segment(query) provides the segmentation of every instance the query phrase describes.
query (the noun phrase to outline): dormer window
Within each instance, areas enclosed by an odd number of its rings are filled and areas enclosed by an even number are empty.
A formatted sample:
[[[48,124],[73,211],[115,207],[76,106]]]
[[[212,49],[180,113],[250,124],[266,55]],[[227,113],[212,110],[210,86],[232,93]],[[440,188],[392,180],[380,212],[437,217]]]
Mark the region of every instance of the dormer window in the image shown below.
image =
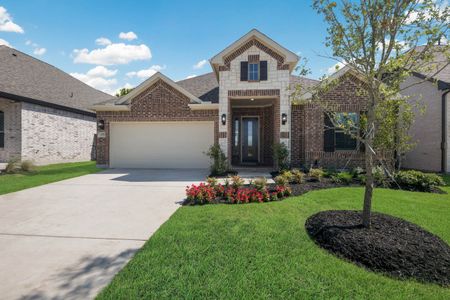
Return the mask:
[[[248,81],[259,81],[259,63],[249,63],[248,72]]]

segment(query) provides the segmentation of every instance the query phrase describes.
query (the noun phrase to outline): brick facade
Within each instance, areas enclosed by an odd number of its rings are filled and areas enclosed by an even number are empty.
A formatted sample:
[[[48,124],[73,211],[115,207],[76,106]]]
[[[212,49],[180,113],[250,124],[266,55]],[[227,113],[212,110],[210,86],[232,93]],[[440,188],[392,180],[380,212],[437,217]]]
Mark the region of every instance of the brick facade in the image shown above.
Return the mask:
[[[97,112],[97,116],[98,120],[103,120],[105,125],[105,137],[97,137],[97,163],[100,165],[109,165],[109,150],[110,122],[133,122],[140,121],[144,122],[157,121],[214,121],[214,138],[217,143],[218,136],[218,121],[219,119],[217,110],[191,110],[189,107],[190,99],[186,96],[162,80],[158,80],[139,95],[133,99],[130,105],[130,111],[101,111]]]
[[[323,107],[330,107],[333,111],[340,112],[354,112],[359,113],[366,110],[367,98],[363,92],[364,88],[364,84],[357,78],[349,73],[339,79],[338,84],[320,97],[321,104],[308,103],[310,104],[293,105],[292,110],[292,146],[291,161],[294,166],[299,166],[308,168],[315,165],[323,167],[332,167],[336,168],[362,166],[364,165],[364,154],[360,151],[347,151],[337,150],[333,152],[324,152],[324,112]]]
[[[96,121],[95,117],[85,115],[67,111],[29,103],[25,102],[16,102],[6,99],[0,99],[0,111],[4,112],[5,122],[5,146],[0,149],[0,162],[7,162],[12,159],[30,160],[39,165],[54,163],[58,163],[84,161],[88,161],[94,159],[94,138],[96,131]]]
[[[21,109],[22,106],[20,102],[16,102],[6,99],[0,98],[0,109],[4,114],[4,147],[0,149],[0,162],[6,162],[12,158],[16,158],[21,156]]]

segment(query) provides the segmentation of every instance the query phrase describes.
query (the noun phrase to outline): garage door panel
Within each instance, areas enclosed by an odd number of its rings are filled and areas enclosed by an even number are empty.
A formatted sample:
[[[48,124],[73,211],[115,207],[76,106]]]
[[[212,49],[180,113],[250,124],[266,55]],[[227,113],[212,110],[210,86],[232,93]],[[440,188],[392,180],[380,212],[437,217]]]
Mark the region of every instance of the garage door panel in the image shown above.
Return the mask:
[[[209,159],[204,153],[214,141],[214,126],[213,122],[137,122],[135,123],[112,123],[110,127],[110,163],[111,167],[122,168],[207,168],[209,165]]]

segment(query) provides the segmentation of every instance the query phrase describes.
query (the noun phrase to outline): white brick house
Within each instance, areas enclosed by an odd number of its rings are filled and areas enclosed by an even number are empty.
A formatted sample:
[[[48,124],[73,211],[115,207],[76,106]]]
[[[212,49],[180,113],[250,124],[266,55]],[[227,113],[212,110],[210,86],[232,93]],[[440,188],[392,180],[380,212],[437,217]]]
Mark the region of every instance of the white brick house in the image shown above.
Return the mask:
[[[112,96],[98,91],[56,68],[21,52],[6,46],[0,46],[0,163],[5,163],[12,159],[31,160],[38,164],[44,164],[66,162],[86,161],[94,158],[94,145],[96,129],[96,117],[94,112],[87,108],[96,102],[113,98]]]

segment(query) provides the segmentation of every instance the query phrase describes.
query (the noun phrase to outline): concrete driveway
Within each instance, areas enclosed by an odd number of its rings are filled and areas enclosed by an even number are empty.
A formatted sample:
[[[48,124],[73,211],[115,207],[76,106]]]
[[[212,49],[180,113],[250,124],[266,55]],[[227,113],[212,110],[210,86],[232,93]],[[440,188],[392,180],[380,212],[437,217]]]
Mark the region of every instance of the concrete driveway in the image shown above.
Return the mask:
[[[184,196],[185,185],[204,180],[207,170],[127,170],[113,169],[98,173],[80,177],[0,196],[0,294],[2,299],[80,299],[93,298],[113,277],[156,230],[175,212]]]

